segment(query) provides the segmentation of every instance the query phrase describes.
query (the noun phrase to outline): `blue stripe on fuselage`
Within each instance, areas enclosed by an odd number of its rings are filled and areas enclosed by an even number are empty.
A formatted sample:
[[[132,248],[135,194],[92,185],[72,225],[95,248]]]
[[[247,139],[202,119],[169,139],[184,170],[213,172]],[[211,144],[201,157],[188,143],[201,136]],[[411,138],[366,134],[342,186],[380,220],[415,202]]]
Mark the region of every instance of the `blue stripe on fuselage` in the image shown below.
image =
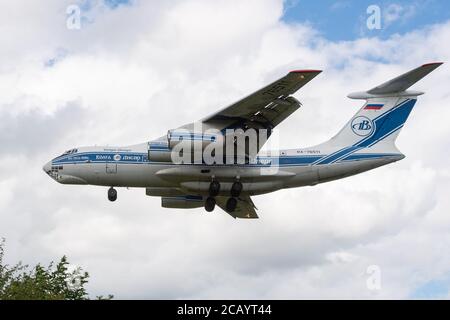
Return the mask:
[[[363,160],[391,156],[396,155],[383,153],[371,154],[356,154],[350,155],[346,154],[350,150],[346,150],[329,155],[303,155],[272,157],[258,157],[256,163],[242,165],[240,166],[257,167],[263,167],[278,166],[283,167],[298,166],[319,165],[342,161]],[[81,153],[67,156],[63,158],[59,157],[52,161],[54,165],[74,164],[93,163],[97,164],[108,163],[133,164],[154,164],[173,165],[173,163],[167,162],[158,162],[148,161],[146,153],[132,153],[91,152],[87,153]],[[117,155],[120,155],[120,159],[116,157],[117,161],[113,157]],[[205,165],[203,164],[193,164],[196,165]],[[325,159],[325,161],[321,161],[320,159]]]
[[[82,163],[115,162],[126,162],[137,163],[146,161],[146,153],[123,153],[101,152],[87,152],[85,153],[80,153],[68,155],[63,157],[55,158],[53,161],[54,164],[75,163]]]
[[[330,156],[326,157],[324,157],[324,159],[316,163],[317,164],[328,164],[340,158],[357,150],[357,149],[361,149],[358,147],[352,146],[350,147],[344,148],[344,149],[337,152],[336,152]]]
[[[353,161],[367,160],[383,158],[391,158],[397,156],[401,155],[400,154],[390,153],[378,153],[376,154],[355,154],[349,155],[344,158],[343,157],[340,161],[344,162]]]

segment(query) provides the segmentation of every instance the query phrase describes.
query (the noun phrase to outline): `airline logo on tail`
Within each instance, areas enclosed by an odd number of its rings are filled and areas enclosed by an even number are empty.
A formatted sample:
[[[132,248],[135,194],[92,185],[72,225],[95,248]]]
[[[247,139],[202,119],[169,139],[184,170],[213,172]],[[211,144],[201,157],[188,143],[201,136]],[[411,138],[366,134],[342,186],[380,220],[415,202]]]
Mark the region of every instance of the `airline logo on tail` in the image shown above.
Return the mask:
[[[352,122],[351,123],[351,128],[353,132],[359,136],[366,136],[372,133],[374,127],[372,121],[368,118],[363,116],[359,116],[359,117],[354,118]]]

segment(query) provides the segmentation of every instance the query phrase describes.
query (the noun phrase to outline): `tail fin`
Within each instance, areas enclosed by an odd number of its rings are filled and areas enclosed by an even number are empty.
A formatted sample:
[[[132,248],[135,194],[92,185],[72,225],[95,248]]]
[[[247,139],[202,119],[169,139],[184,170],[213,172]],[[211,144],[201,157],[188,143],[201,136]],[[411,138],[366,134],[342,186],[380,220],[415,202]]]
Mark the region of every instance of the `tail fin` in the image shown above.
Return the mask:
[[[417,100],[417,96],[423,94],[423,92],[413,91],[407,91],[407,89],[441,65],[443,63],[429,63],[408,72],[365,92],[359,92],[348,95],[349,98],[366,100],[365,104],[358,112],[330,142],[336,145],[358,148],[371,147],[382,142],[382,144],[394,147],[394,143],[400,131],[408,117]]]

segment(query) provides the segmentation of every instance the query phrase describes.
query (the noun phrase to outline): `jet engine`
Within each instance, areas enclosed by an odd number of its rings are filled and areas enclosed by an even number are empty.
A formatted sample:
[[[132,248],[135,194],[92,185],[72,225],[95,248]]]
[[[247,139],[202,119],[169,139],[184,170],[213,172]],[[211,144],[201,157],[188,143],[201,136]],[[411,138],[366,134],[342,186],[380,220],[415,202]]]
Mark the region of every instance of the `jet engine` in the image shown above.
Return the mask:
[[[167,134],[167,140],[170,150],[179,144],[184,141],[186,146],[191,146],[192,148],[201,146],[201,149],[203,149],[208,145],[215,142],[221,142],[223,138],[222,134],[215,133],[199,132],[193,132],[188,130],[180,129],[174,130],[169,130]]]

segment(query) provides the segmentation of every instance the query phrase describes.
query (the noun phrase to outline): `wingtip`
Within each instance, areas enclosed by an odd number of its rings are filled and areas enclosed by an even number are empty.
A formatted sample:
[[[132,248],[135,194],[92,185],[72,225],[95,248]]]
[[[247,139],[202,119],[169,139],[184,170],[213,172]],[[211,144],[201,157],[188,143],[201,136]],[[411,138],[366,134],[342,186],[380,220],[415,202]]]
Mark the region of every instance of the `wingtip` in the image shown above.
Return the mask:
[[[291,73],[320,73],[323,71],[321,70],[317,70],[308,69],[304,70],[293,70],[289,72]]]
[[[435,65],[438,66],[442,65],[444,62],[432,62],[424,64],[423,63],[422,67],[431,66]]]

